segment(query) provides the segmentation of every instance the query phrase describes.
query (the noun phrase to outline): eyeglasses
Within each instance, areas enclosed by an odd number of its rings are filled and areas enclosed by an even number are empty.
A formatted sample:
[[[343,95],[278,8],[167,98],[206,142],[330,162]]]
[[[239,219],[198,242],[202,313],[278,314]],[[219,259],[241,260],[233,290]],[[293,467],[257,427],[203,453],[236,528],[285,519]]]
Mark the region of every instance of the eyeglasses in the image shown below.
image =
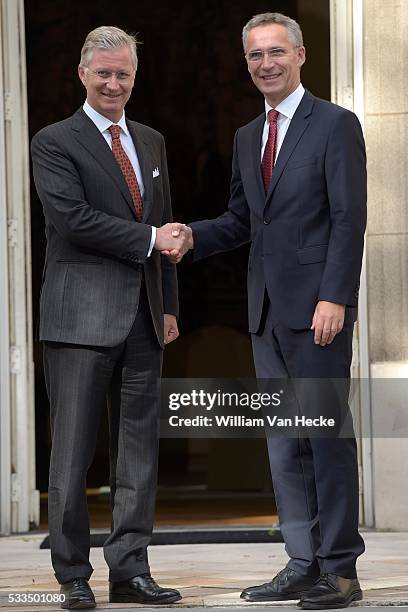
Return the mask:
[[[290,54],[291,50],[283,48],[275,47],[277,48],[272,48],[265,51],[259,50],[252,51],[244,55],[248,61],[254,63],[262,61],[265,55],[269,58],[275,59],[280,58],[284,58]],[[293,48],[295,49],[299,48],[298,46]]]
[[[105,70],[94,70],[87,67],[85,68],[94,74],[100,79],[104,81],[110,81],[113,75],[118,81],[123,82],[127,81],[132,78],[133,75],[127,72],[123,71],[114,72]]]

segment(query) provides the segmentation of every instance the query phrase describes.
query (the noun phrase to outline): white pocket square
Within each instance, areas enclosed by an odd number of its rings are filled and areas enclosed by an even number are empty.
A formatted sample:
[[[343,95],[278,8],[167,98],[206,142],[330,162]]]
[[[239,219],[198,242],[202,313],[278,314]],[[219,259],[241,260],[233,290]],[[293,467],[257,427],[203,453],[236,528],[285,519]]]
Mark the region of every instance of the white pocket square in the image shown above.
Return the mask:
[[[153,171],[153,178],[155,178],[159,176],[160,174],[159,169],[157,166]]]

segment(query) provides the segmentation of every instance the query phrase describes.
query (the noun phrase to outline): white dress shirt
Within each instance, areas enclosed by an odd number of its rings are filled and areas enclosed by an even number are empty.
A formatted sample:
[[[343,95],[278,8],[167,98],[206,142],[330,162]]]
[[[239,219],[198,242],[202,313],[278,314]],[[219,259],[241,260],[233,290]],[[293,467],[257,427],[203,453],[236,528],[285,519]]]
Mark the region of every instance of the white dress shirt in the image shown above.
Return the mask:
[[[277,124],[277,144],[275,162],[277,158],[285,136],[289,127],[291,120],[301,101],[305,91],[301,83],[298,86],[294,91],[275,107],[275,108],[279,113]],[[265,109],[266,117],[262,135],[261,158],[262,159],[268,138],[269,130],[268,112],[273,108],[265,101]]]
[[[138,183],[142,199],[144,194],[144,185],[140,165],[135,147],[127,125],[125,119],[124,111],[121,118],[117,123],[121,128],[120,137],[121,144],[133,167]],[[86,100],[83,106],[83,110],[96,126],[112,150],[112,138],[108,128],[114,123],[112,121],[99,113],[91,107],[87,100]],[[156,228],[152,226],[152,234],[149,248],[147,256],[150,257],[156,238]]]

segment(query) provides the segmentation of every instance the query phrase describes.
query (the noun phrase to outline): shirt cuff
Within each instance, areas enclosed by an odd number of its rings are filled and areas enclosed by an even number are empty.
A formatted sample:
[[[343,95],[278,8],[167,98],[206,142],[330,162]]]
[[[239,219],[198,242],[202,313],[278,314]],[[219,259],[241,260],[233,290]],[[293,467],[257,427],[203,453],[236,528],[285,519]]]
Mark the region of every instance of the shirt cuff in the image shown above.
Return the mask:
[[[147,255],[147,257],[150,257],[155,244],[156,238],[157,228],[154,226],[151,227],[152,231],[151,239],[149,249]]]

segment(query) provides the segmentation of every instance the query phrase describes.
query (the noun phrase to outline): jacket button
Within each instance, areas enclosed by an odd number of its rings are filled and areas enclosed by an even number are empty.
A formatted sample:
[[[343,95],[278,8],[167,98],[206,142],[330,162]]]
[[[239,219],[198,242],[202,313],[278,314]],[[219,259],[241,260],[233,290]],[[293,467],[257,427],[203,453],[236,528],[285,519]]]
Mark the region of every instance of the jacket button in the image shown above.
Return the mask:
[[[267,216],[265,217],[264,218],[264,224],[266,225],[270,224],[271,219],[269,219],[271,218]]]

